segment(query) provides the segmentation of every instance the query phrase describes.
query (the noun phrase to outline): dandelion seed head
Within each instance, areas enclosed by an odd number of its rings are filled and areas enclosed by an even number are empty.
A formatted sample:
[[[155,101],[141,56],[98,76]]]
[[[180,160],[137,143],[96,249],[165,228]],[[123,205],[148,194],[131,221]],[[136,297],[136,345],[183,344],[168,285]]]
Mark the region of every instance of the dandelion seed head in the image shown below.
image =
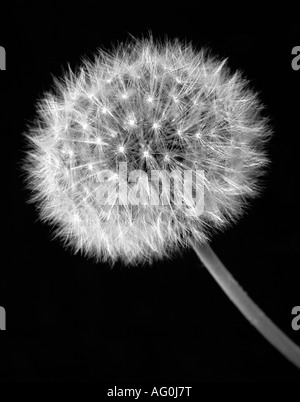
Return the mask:
[[[67,244],[91,257],[112,262],[120,259],[126,263],[138,263],[171,255],[179,245],[187,245],[189,235],[201,242],[207,242],[214,230],[224,228],[241,216],[249,199],[259,192],[259,179],[268,161],[264,147],[270,133],[267,119],[263,116],[261,103],[240,72],[231,73],[224,60],[220,60],[205,50],[195,50],[193,46],[176,41],[156,42],[151,38],[122,44],[109,54],[100,50],[93,61],[85,61],[76,73],[70,72],[61,80],[56,82],[56,92],[45,94],[38,104],[38,115],[27,135],[30,146],[26,166],[28,182],[32,190],[32,199],[39,207],[41,218],[55,225],[57,234]],[[128,171],[138,169],[150,174],[151,169],[164,170],[171,176],[171,170],[201,169],[204,173],[204,210],[199,216],[191,206],[159,205],[123,205],[112,190],[103,205],[99,200],[103,196],[103,171],[115,172],[106,179],[110,186],[117,181],[118,163],[126,160]],[[140,191],[148,192],[146,185]]]

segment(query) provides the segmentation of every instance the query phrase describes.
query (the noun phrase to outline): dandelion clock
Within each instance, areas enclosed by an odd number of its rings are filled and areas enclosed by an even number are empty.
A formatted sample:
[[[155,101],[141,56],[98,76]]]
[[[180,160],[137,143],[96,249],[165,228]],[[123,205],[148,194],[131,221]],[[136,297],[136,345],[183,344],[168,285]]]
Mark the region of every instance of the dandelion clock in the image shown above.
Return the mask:
[[[62,79],[55,81],[54,90],[44,95],[38,104],[38,115],[27,132],[28,148],[25,166],[28,185],[32,190],[31,201],[37,205],[41,219],[53,225],[57,235],[67,247],[99,261],[107,261],[112,264],[119,260],[126,264],[141,264],[169,257],[180,247],[192,247],[202,262],[235,305],[266,339],[296,366],[300,367],[300,352],[298,347],[253,303],[210,248],[209,242],[214,232],[226,228],[242,215],[248,200],[259,193],[259,179],[268,164],[266,145],[271,132],[256,93],[249,89],[248,83],[240,72],[232,73],[226,65],[226,60],[219,60],[206,50],[195,51],[192,45],[174,41],[156,42],[151,38],[131,41],[120,45],[110,52],[98,51],[93,61],[84,61],[77,72],[68,71]]]

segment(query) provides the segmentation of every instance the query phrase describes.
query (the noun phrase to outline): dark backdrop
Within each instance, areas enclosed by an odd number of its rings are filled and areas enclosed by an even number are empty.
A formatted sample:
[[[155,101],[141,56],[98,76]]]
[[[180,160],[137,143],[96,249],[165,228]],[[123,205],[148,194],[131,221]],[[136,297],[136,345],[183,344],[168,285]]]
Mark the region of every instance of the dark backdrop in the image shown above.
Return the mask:
[[[5,17],[0,45],[5,47],[7,55],[7,71],[0,72],[3,124],[2,139],[9,142],[1,151],[5,170],[2,197],[4,203],[2,229],[4,244],[1,256],[0,303],[7,311],[7,331],[1,331],[2,355],[0,374],[4,380],[23,381],[97,381],[117,385],[122,382],[185,385],[203,381],[296,381],[300,373],[256,332],[226,297],[191,250],[179,251],[173,259],[148,266],[129,268],[117,265],[111,270],[107,264],[99,264],[63,249],[59,241],[51,241],[49,227],[40,223],[34,206],[25,203],[29,196],[19,172],[25,144],[22,133],[35,114],[35,101],[52,85],[52,77],[61,75],[69,62],[74,69],[84,55],[91,57],[98,46],[108,48],[111,44],[128,38],[129,34],[139,36],[151,32],[155,38],[167,36],[191,41],[197,49],[207,45],[220,57],[229,57],[230,68],[243,70],[265,104],[275,133],[268,147],[273,166],[264,181],[265,189],[261,197],[254,201],[239,223],[213,239],[212,246],[231,272],[257,304],[300,346],[300,331],[292,331],[292,307],[300,305],[299,228],[298,198],[299,114],[299,92],[300,72],[291,68],[291,49],[300,44],[300,30],[297,25],[271,27],[251,25],[238,27],[230,24],[224,27],[216,23],[203,25],[194,16],[201,15],[201,5],[187,9],[174,6],[164,15],[149,9],[152,19],[132,13],[129,6],[125,18],[122,10],[105,11],[96,3],[80,11],[63,6],[38,9],[32,6],[16,7]]]

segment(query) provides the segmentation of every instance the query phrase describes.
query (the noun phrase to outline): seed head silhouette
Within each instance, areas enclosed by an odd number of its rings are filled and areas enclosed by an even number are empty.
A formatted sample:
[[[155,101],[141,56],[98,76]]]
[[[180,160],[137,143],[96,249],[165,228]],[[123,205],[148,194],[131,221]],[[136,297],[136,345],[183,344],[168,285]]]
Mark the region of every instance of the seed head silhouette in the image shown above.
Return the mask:
[[[159,43],[149,38],[120,45],[110,53],[100,50],[93,61],[85,61],[77,73],[70,72],[61,80],[55,82],[55,91],[46,94],[38,105],[38,116],[27,136],[31,144],[27,166],[29,183],[33,190],[32,200],[38,204],[42,219],[54,223],[57,235],[76,250],[101,260],[115,261],[119,258],[126,263],[135,263],[167,256],[180,245],[186,245],[190,236],[202,243],[208,240],[213,230],[223,228],[242,214],[247,199],[256,195],[258,190],[258,178],[267,162],[263,146],[269,134],[266,119],[262,117],[262,106],[254,92],[248,88],[248,83],[238,71],[232,74],[226,66],[226,60],[219,60],[206,50],[195,51],[190,44],[182,44],[178,40]],[[144,205],[140,202],[123,205],[113,191],[105,204],[99,202],[103,191],[103,178],[100,173],[106,170],[117,172],[120,162],[126,162],[128,171],[139,169],[147,173],[154,169],[166,172],[170,179],[174,170],[181,172],[187,170],[203,172],[193,192],[203,191],[204,209],[200,215],[192,204],[185,201],[180,205],[175,205],[171,194],[166,205]],[[114,175],[107,178],[106,185],[115,185],[118,177]],[[141,190],[150,191],[137,180]],[[127,180],[128,191],[133,186]]]

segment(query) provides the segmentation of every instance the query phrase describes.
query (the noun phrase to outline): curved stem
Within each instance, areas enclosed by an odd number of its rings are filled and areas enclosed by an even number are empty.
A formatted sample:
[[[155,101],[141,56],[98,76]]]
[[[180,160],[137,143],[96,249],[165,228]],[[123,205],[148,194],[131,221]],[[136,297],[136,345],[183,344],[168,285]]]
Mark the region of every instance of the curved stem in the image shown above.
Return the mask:
[[[228,271],[216,255],[209,245],[203,245],[197,244],[194,240],[190,240],[191,243],[197,255],[207,269],[229,298],[247,319],[279,352],[300,369],[300,348],[277,327],[252,300]]]

